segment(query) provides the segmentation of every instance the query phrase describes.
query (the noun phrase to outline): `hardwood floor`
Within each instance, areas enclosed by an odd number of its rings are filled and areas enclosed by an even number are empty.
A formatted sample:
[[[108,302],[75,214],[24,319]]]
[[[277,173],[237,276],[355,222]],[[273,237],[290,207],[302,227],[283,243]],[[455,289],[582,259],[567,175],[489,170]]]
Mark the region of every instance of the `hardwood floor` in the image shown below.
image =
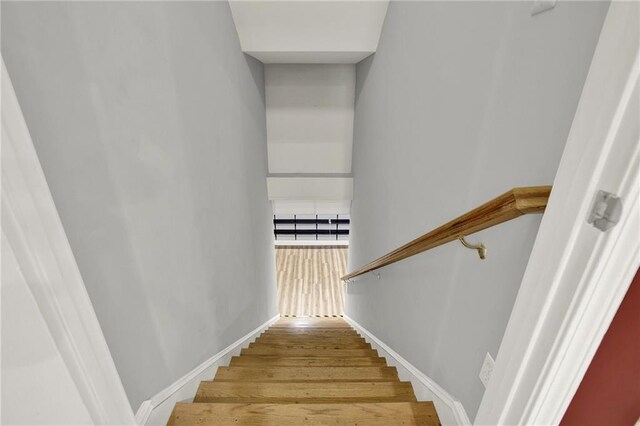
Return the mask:
[[[289,316],[329,316],[342,315],[344,307],[344,285],[339,278],[346,273],[347,247],[330,246],[326,247],[307,247],[277,246],[276,251],[276,267],[280,315]]]
[[[431,401],[418,401],[410,382],[400,382],[396,367],[391,367],[341,318],[281,318],[237,356],[233,357],[229,367],[219,367],[212,381],[202,381],[192,403],[177,403],[168,424],[172,426],[215,425],[286,425],[293,426],[310,425],[375,426],[415,425],[440,426],[440,421]]]

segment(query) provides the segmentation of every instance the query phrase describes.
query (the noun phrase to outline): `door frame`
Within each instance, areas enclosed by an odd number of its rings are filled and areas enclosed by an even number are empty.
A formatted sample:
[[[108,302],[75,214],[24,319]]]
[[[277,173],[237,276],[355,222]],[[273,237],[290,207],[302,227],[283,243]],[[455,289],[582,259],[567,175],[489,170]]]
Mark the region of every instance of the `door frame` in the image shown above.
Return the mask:
[[[2,158],[1,167],[1,231],[15,255],[16,261],[51,335],[62,359],[94,424],[113,425],[136,425],[132,410],[88,294],[57,211],[17,98],[4,62],[1,56],[1,133],[0,146]]]
[[[497,425],[517,424],[538,425],[559,424],[623,298],[640,264],[640,140],[638,134],[640,55],[639,27],[640,3],[612,1],[610,5],[576,112],[553,188],[496,361],[492,377],[482,400],[475,423]],[[618,195],[622,202],[622,214],[617,225],[603,233],[587,222],[598,189]]]
[[[477,424],[559,424],[640,263],[640,184],[638,177],[640,150],[637,135],[637,89],[640,72],[638,38],[640,4],[633,2],[612,2],[605,21],[554,184],[553,190],[498,354],[493,375],[482,400],[476,420]],[[2,67],[2,123],[12,124],[10,139],[2,135],[4,149],[9,143],[22,160],[10,168],[2,167],[3,232],[12,242],[22,269],[67,365],[95,422],[99,424],[133,424],[135,420],[68,243],[3,62]],[[617,194],[623,200],[623,212],[618,225],[605,232],[599,231],[586,222],[596,191],[601,189]],[[23,187],[5,185],[7,179]]]

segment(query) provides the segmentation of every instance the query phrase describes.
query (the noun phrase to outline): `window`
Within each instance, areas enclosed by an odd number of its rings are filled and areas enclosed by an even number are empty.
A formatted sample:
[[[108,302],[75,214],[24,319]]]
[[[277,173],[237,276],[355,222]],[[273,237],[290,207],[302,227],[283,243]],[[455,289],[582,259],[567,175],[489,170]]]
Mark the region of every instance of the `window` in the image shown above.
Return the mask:
[[[273,223],[274,225],[274,235],[276,240],[348,240],[349,233],[350,215],[343,215],[337,214],[335,215],[274,215]]]

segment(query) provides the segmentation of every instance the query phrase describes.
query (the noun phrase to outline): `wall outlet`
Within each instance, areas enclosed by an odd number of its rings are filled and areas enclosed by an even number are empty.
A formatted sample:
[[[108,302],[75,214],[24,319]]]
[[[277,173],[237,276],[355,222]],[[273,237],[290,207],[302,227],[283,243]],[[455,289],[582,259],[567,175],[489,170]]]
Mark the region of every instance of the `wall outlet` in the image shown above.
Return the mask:
[[[484,360],[481,370],[479,374],[479,377],[485,388],[487,387],[493,371],[495,362],[489,353],[487,353]]]

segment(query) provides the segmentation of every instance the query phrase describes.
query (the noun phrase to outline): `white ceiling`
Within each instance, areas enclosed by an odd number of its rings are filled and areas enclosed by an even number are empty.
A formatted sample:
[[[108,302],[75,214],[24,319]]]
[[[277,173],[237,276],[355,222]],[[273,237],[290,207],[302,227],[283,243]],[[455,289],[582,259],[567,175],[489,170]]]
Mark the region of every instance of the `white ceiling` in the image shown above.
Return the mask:
[[[289,1],[267,0],[228,0],[243,51],[265,63],[356,63],[375,52],[388,6],[388,0],[297,0]]]

